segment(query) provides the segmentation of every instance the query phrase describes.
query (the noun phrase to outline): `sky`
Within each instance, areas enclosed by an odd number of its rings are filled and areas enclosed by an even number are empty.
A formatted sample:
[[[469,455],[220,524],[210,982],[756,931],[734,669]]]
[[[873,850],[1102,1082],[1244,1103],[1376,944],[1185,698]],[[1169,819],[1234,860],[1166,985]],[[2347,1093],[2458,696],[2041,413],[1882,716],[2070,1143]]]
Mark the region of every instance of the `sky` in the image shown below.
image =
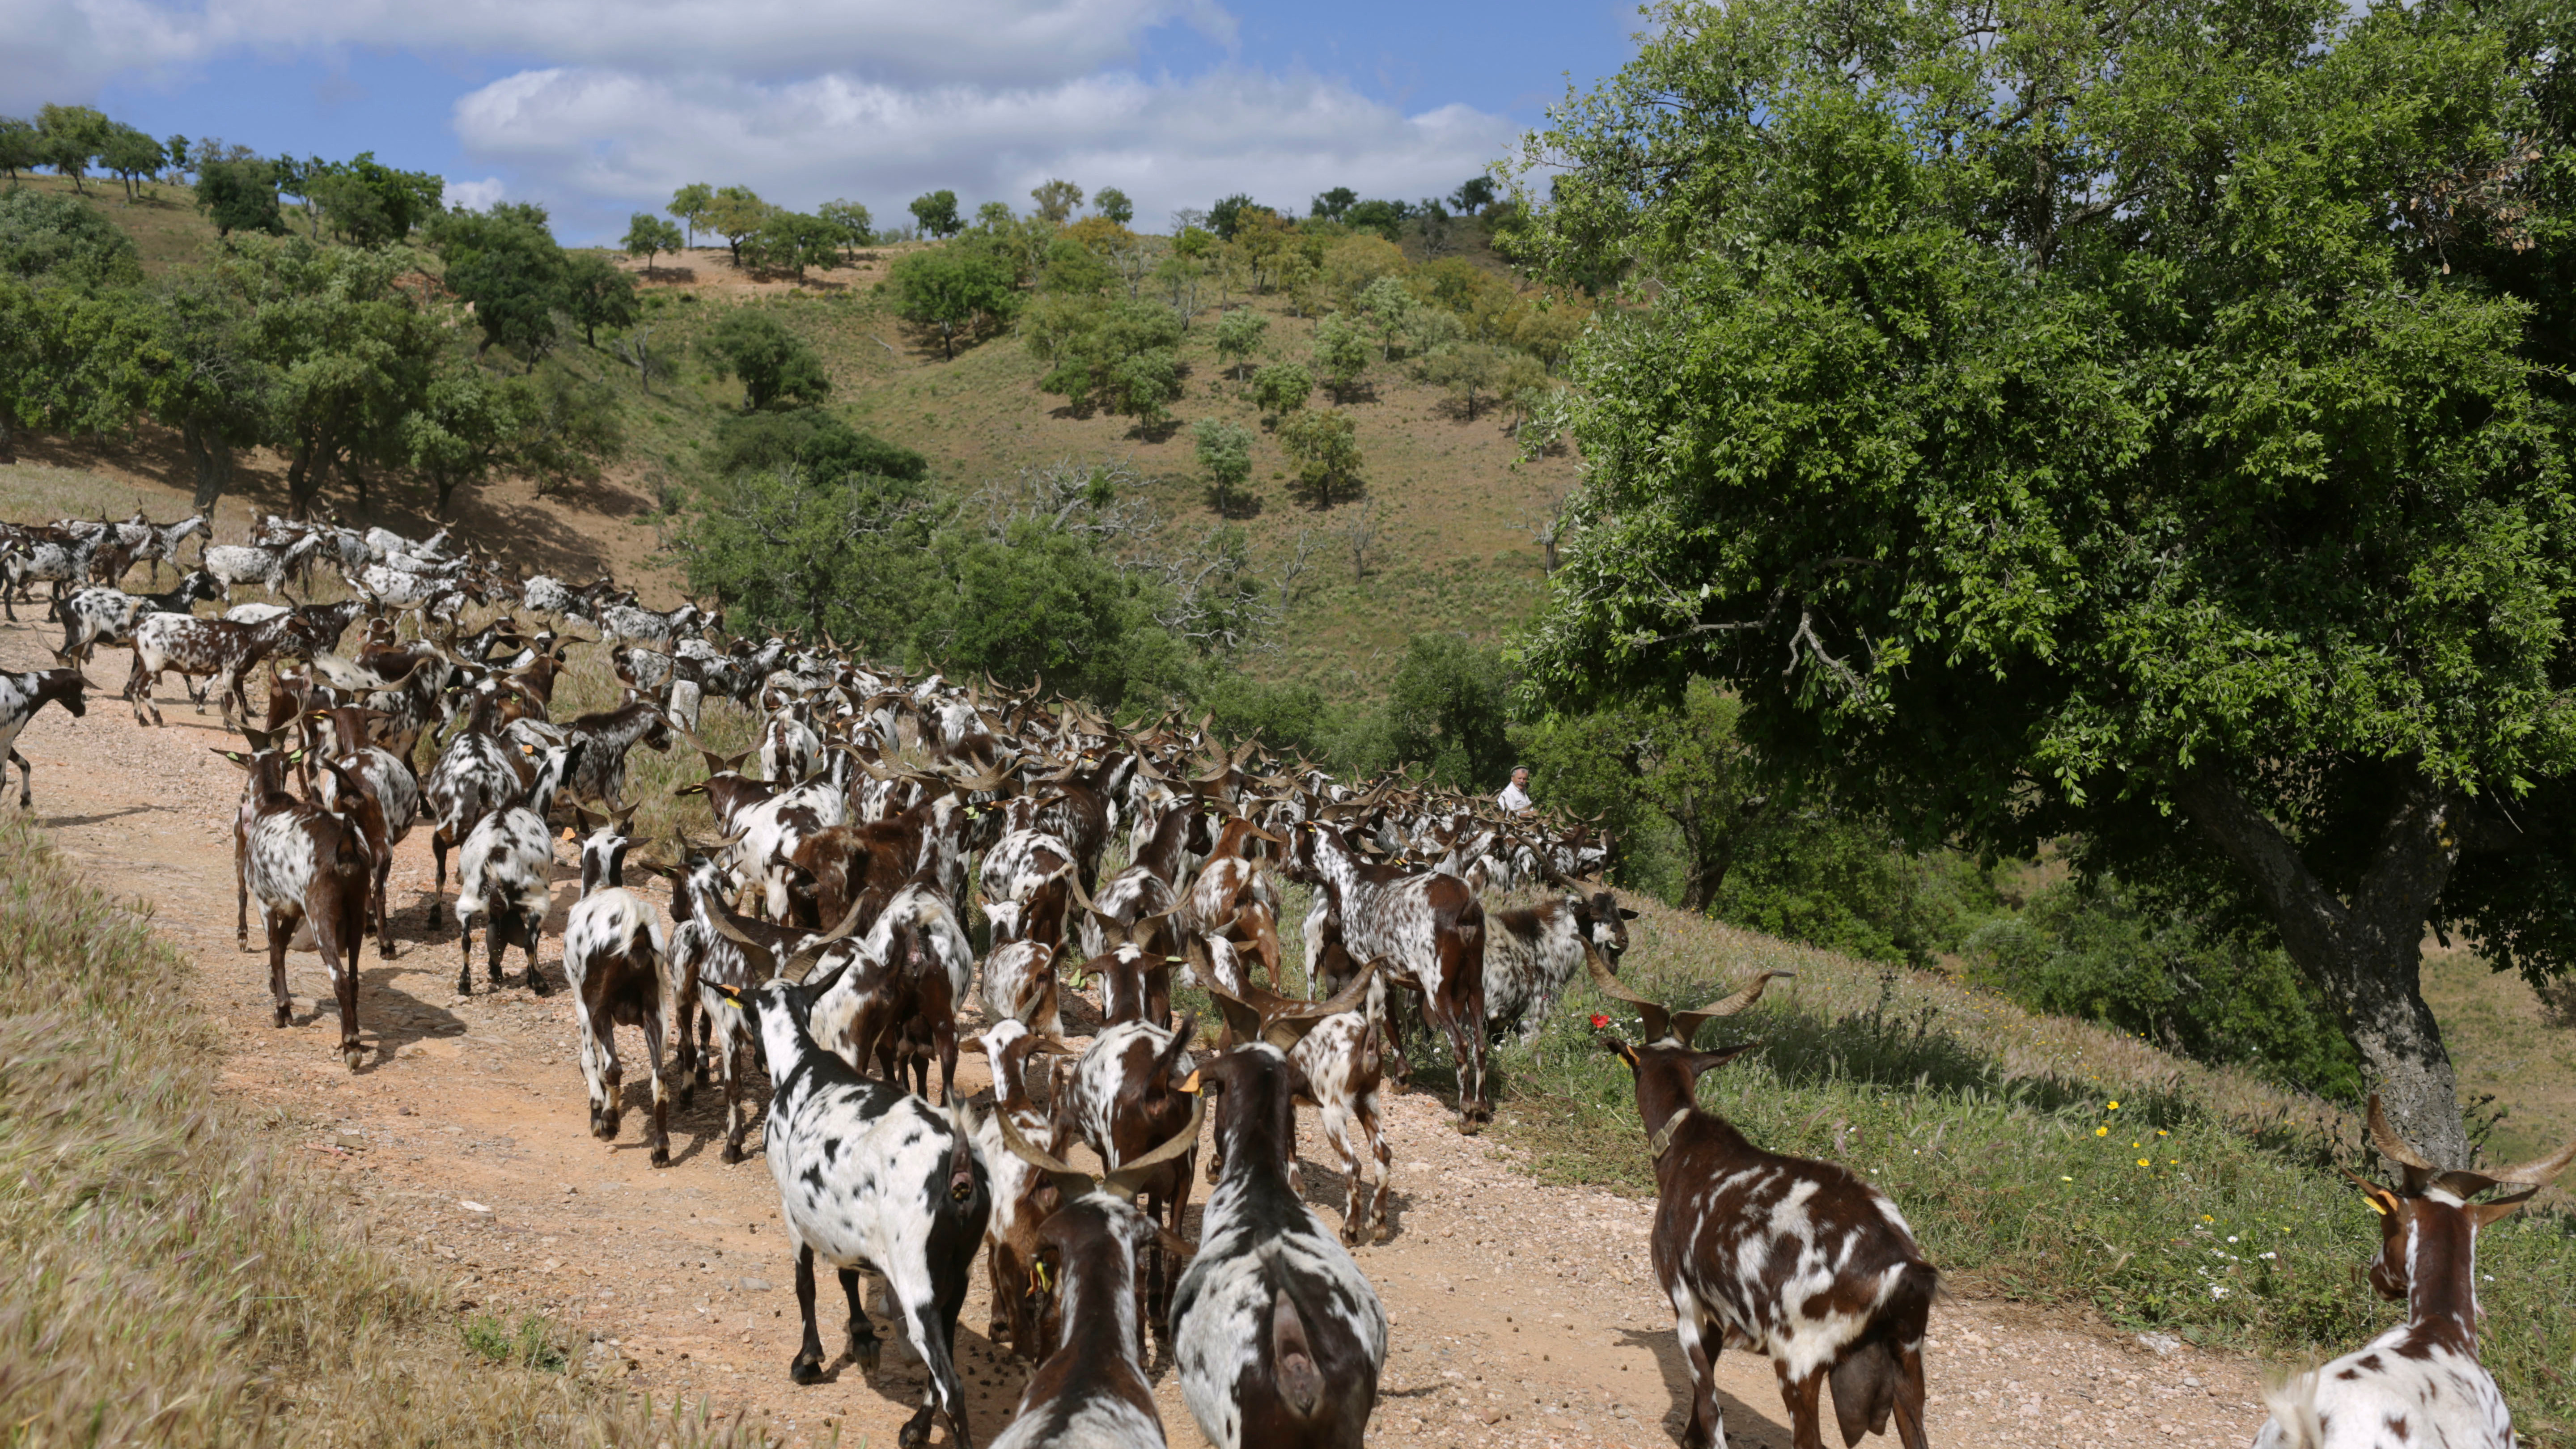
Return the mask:
[[[1506,155],[1572,83],[1587,89],[1634,54],[1635,0],[1378,3],[1356,0],[510,0],[0,0],[0,115],[30,115],[43,102],[92,104],[157,136],[212,137],[267,153],[342,158],[370,149],[387,164],[444,175],[450,200],[477,206],[504,199],[545,204],[567,243],[613,241],[633,210],[659,209],[682,183],[748,184],[770,201],[802,209],[839,197],[868,204],[881,226],[908,220],[903,204],[928,189],[954,188],[965,210],[997,198],[1025,211],[1030,187],[1053,176],[1128,192],[1145,227],[1234,191],[1301,214],[1312,195],[1333,186],[1406,199],[1443,194]]]

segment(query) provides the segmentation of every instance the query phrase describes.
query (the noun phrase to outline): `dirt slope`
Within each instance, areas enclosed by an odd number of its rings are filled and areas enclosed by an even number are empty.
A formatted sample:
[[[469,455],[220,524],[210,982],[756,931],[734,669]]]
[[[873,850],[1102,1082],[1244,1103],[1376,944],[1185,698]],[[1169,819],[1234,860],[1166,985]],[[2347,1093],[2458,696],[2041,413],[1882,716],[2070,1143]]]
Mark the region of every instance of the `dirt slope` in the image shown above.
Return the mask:
[[[797,1389],[785,1374],[798,1333],[791,1276],[766,1159],[724,1167],[714,1093],[674,1118],[674,1167],[648,1168],[635,1111],[614,1147],[588,1138],[568,1000],[512,989],[457,998],[454,930],[425,931],[426,836],[414,835],[394,869],[398,957],[365,956],[360,1018],[373,1055],[356,1075],[341,1068],[319,958],[290,957],[296,1025],[269,1027],[263,959],[234,947],[229,822],[240,776],[209,749],[232,742],[174,692],[161,697],[169,729],[139,731],[111,695],[78,722],[49,709],[18,742],[35,767],[36,811],[66,850],[111,889],[140,896],[200,969],[177,985],[230,1039],[225,1088],[307,1146],[316,1170],[335,1174],[376,1232],[452,1266],[459,1311],[548,1312],[595,1341],[582,1366],[655,1392],[771,1416],[789,1441],[888,1444],[922,1387],[919,1365],[897,1347],[874,1382],[845,1365],[829,1383]],[[1396,1160],[1395,1239],[1359,1256],[1390,1310],[1394,1337],[1371,1442],[1388,1445],[1664,1445],[1679,1425],[1687,1379],[1645,1264],[1649,1205],[1533,1183],[1499,1144],[1457,1138],[1436,1099],[1394,1094],[1389,1123]],[[2244,1444],[2260,1420],[2253,1364],[2091,1337],[1996,1305],[1950,1300],[1938,1311],[1929,1357],[1937,1445]],[[1006,1424],[1025,1375],[987,1343],[982,1265],[958,1341],[980,1441]],[[1720,1396],[1734,1445],[1787,1446],[1772,1375],[1761,1358],[1737,1352],[1720,1361]],[[1341,1185],[1319,1140],[1302,1143],[1310,1202],[1336,1222]],[[47,666],[43,626],[0,626],[0,669]],[[1165,1428],[1176,1447],[1201,1443],[1160,1353],[1155,1368]],[[121,652],[91,666],[94,681],[122,680]],[[630,1066],[630,1101],[642,1101],[643,1071]]]

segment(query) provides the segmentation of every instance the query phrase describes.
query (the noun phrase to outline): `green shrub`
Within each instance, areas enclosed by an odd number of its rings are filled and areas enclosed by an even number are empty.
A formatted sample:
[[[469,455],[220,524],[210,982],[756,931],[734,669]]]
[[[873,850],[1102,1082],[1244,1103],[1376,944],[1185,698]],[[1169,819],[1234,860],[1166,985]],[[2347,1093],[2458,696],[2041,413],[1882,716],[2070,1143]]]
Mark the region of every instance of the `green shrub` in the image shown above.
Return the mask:
[[[2205,930],[2179,911],[2156,908],[2114,880],[2060,882],[2041,891],[2022,912],[1979,927],[1964,944],[1971,979],[2032,1010],[2074,1017],[2149,1038],[2171,1052],[2210,1064],[2242,1063],[2262,1075],[2336,1100],[2357,1103],[2363,1091],[2358,1058],[2317,993],[2278,947],[2259,948],[2235,937]]]

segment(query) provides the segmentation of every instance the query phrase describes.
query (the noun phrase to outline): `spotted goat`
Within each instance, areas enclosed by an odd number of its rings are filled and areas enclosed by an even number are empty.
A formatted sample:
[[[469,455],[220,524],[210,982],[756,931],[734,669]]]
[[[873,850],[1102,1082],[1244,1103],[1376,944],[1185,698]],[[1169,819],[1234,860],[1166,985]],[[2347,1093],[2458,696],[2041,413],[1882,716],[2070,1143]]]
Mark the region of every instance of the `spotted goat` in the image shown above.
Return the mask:
[[[1779,972],[1764,971],[1737,993],[1697,1010],[1673,1012],[1623,986],[1594,948],[1586,961],[1601,992],[1635,1007],[1643,1022],[1643,1045],[1605,1036],[1602,1044],[1628,1063],[1656,1174],[1658,1198],[1650,1250],[1656,1278],[1676,1314],[1678,1338],[1689,1369],[1693,1403],[1681,1440],[1686,1449],[1724,1445],[1725,1433],[1713,1386],[1713,1365],[1724,1346],[1743,1347],[1770,1357],[1790,1423],[1794,1449],[1823,1449],[1819,1398],[1828,1380],[1844,1445],[1887,1430],[1891,1416],[1904,1449],[1925,1449],[1923,1339],[1938,1279],[1893,1200],[1841,1165],[1770,1153],[1751,1144],[1727,1120],[1695,1106],[1696,1077],[1751,1049],[1751,1044],[1701,1053],[1690,1044],[1703,1024],[1754,1005]]]
[[[2254,1442],[2254,1449],[2512,1449],[2516,1441],[2503,1395],[2477,1356],[2477,1232],[2509,1215],[2576,1161],[2576,1142],[2549,1156],[2516,1166],[2473,1171],[2443,1171],[2429,1162],[2390,1127],[2375,1092],[2368,1103],[2367,1128],[2376,1147],[2403,1172],[2396,1190],[2355,1177],[2381,1221],[2382,1244],[2368,1266],[2369,1282],[2383,1297],[2406,1304],[2406,1320],[2361,1348],[2294,1379],[2269,1395],[2272,1416]],[[2470,1201],[2497,1186],[2523,1190],[2483,1202]]]

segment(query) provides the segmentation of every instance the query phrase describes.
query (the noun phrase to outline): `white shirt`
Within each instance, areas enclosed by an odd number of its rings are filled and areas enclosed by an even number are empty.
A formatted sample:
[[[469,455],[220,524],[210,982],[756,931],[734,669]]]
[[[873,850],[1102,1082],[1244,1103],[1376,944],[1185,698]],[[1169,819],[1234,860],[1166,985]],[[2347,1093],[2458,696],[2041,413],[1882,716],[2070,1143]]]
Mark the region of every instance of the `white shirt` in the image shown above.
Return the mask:
[[[1516,782],[1507,785],[1498,797],[1498,804],[1503,811],[1514,814],[1533,808],[1533,801],[1525,790]]]

